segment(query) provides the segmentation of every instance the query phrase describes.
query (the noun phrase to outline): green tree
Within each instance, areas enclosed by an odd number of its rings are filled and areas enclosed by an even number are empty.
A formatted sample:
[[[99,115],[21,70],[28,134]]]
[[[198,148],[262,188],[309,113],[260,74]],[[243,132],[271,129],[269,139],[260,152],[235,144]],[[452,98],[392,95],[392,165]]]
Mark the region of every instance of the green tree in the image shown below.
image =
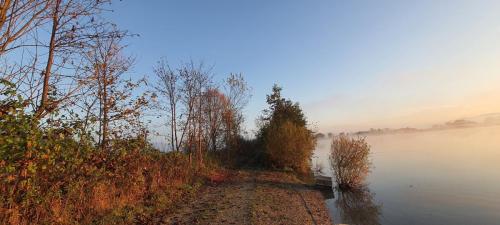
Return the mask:
[[[272,89],[272,93],[267,96],[268,109],[264,110],[264,114],[260,119],[260,129],[258,135],[261,145],[270,166],[280,168],[291,168],[300,173],[308,173],[310,161],[315,144],[315,139],[312,131],[307,128],[307,120],[302,111],[299,104],[281,96],[281,92],[282,88],[275,84]]]
[[[290,121],[300,126],[307,126],[307,121],[302,111],[298,102],[294,102],[289,99],[284,99],[281,95],[282,88],[275,84],[272,89],[272,94],[267,95],[267,102],[269,105],[269,109],[264,110],[264,115],[262,119],[267,122],[271,122],[273,120],[280,123],[286,120]]]

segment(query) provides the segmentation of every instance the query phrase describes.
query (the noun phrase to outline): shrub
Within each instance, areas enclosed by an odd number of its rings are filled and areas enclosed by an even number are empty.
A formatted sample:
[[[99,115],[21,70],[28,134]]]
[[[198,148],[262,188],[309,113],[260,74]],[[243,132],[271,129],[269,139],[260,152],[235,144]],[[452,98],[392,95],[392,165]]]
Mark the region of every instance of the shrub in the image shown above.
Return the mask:
[[[364,138],[358,137],[351,137],[341,134],[333,137],[330,155],[330,162],[335,181],[340,189],[349,189],[361,187],[366,177],[370,171],[371,163],[369,157],[370,151],[370,147],[367,143]]]
[[[196,186],[198,171],[194,171],[188,156],[179,152],[164,153],[155,149],[141,137],[124,139],[113,139],[108,149],[104,151],[87,139],[85,135],[78,134],[79,123],[65,123],[59,120],[44,126],[32,115],[25,112],[26,101],[16,94],[13,85],[0,79],[0,85],[6,85],[0,92],[0,224],[93,224],[100,220],[104,224],[114,224],[121,223],[128,224],[137,223],[138,218],[147,218],[148,216],[172,206],[173,202],[178,201],[185,192],[181,187],[186,186]]]
[[[29,156],[23,156],[7,165],[15,166],[11,174],[6,170],[0,170],[0,200],[0,224],[90,224],[94,221],[102,221],[106,224],[113,224],[120,223],[131,224],[138,217],[148,217],[143,210],[151,208],[152,212],[170,207],[183,193],[182,186],[194,184],[194,174],[187,155],[178,152],[164,153],[148,147],[136,140],[123,140],[115,142],[111,147],[111,151],[90,150],[85,154],[78,155],[76,144],[71,144],[72,140],[51,140],[49,146],[43,143],[43,138],[32,142],[40,147]],[[29,162],[27,172],[21,173],[25,161]],[[6,158],[1,161],[5,164]],[[125,216],[130,218],[121,218]]]
[[[315,140],[310,131],[306,127],[298,125],[289,121],[285,121],[284,123],[272,124],[269,129],[265,138],[266,151],[271,164],[275,167],[284,169],[285,168],[291,168],[295,171],[304,174],[309,173],[310,163],[310,159],[312,155],[312,152],[315,146]]]

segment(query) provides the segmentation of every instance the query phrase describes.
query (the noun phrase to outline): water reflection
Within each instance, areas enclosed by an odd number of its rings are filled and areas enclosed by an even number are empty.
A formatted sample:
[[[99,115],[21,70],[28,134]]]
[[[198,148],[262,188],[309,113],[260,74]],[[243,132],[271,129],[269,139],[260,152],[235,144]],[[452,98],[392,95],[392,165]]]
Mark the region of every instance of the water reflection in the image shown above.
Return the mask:
[[[380,225],[379,217],[381,216],[381,205],[376,204],[374,200],[374,194],[366,187],[358,190],[346,191],[337,191],[335,197],[334,203],[334,207],[337,212],[338,213],[334,213],[341,218],[332,218],[337,223],[351,224],[362,225]]]
[[[464,225],[474,224],[489,225],[500,225],[500,126],[492,127],[460,129],[408,134],[369,136],[367,140],[372,147],[372,159],[374,168],[367,180],[371,192],[377,194],[371,199],[377,203],[383,203],[383,208],[380,209],[379,222],[374,224],[392,225],[411,224],[441,225],[445,224]],[[325,165],[324,175],[331,176],[328,159],[331,139],[318,140],[318,146],[315,152],[314,163]],[[339,194],[335,193],[335,199],[326,195],[325,199],[335,223],[342,223],[340,214],[336,208],[336,201]]]

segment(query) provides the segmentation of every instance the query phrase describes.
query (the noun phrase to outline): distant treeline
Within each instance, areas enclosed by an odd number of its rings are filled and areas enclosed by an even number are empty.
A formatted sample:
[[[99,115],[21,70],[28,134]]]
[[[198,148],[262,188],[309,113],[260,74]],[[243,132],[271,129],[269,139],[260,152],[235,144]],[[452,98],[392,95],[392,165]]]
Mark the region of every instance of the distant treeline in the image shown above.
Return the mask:
[[[352,132],[347,134],[356,135],[377,135],[388,134],[409,133],[430,131],[451,129],[470,128],[476,127],[495,126],[500,125],[500,114],[487,114],[479,117],[483,119],[479,122],[474,120],[464,119],[460,119],[451,121],[441,124],[433,125],[432,127],[423,129],[410,127],[393,129],[389,128],[372,128],[368,130]],[[320,139],[323,138],[332,138],[334,134],[330,133],[326,135],[320,132],[315,134],[315,137]]]

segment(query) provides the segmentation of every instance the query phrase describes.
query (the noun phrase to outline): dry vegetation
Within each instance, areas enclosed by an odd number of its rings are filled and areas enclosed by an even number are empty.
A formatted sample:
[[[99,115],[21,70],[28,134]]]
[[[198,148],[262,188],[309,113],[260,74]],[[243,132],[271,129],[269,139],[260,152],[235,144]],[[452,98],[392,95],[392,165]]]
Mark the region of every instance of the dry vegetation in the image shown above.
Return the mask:
[[[215,81],[209,71],[205,70],[202,64],[188,63],[172,69],[164,62],[160,62],[153,70],[160,82],[151,82],[155,78],[129,79],[134,59],[124,53],[124,41],[135,36],[103,19],[101,12],[106,11],[109,1],[81,0],[0,0],[0,142],[0,224],[91,224],[142,223],[159,211],[170,207],[184,195],[194,191],[206,177],[216,180],[211,171],[220,159],[229,164],[241,140],[242,111],[250,92],[242,75],[232,74],[222,82]],[[166,137],[169,153],[161,152],[150,144],[151,136]],[[154,117],[159,127],[149,125]],[[163,128],[167,133],[156,133]],[[157,83],[154,87],[147,83]],[[164,121],[169,129],[164,129]]]
[[[358,137],[351,137],[343,134],[333,137],[331,146],[330,161],[334,177],[337,184],[340,189],[346,189],[359,188],[362,186],[364,181],[370,170],[371,163],[369,159],[370,149],[364,138]]]
[[[176,201],[184,194],[189,192],[188,187],[194,186],[200,182],[195,176],[187,157],[181,154],[173,153],[168,154],[159,152],[147,146],[141,141],[128,140],[122,143],[113,144],[113,152],[103,152],[99,149],[90,149],[86,152],[82,151],[80,157],[76,157],[70,152],[66,152],[67,156],[63,156],[59,153],[48,155],[46,153],[40,156],[36,152],[31,155],[29,168],[18,175],[16,170],[12,176],[3,169],[2,178],[2,185],[0,191],[3,204],[0,210],[0,221],[5,224],[88,224],[94,221],[109,221],[106,223],[134,223],[142,217],[148,218],[158,208],[170,206],[172,201]],[[74,151],[77,147],[63,146],[51,142],[46,151],[64,147],[64,151]],[[155,204],[154,208],[147,207]],[[61,144],[67,144],[66,140]]]
[[[131,79],[134,59],[124,53],[126,39],[136,36],[103,19],[102,14],[108,4],[109,0],[0,0],[0,224],[119,224],[152,223],[159,213],[165,212],[199,187],[204,181],[219,182],[223,176],[213,171],[220,166],[248,166],[263,165],[270,168],[291,169],[302,174],[309,174],[309,162],[315,143],[299,104],[280,97],[280,88],[275,86],[267,101],[270,106],[260,121],[261,127],[256,141],[242,138],[243,109],[248,102],[250,89],[241,74],[231,74],[220,83],[204,65],[191,62],[173,68],[164,60],[160,60],[152,70],[155,76],[141,79]],[[165,143],[161,147],[168,151],[160,152],[149,141],[163,136]]]

